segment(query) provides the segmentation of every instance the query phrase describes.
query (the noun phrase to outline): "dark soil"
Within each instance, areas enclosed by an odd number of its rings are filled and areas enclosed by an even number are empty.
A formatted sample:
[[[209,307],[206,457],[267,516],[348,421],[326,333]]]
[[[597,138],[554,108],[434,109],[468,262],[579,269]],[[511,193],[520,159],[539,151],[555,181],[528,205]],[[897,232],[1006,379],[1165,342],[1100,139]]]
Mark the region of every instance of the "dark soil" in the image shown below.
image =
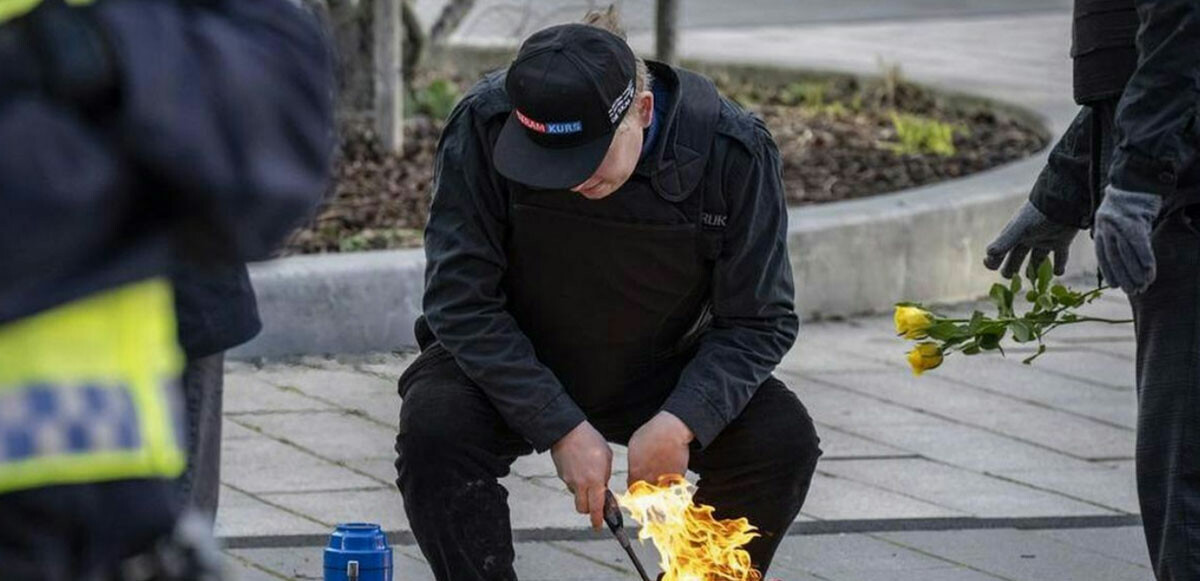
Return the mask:
[[[870,84],[842,78],[766,86],[716,78],[722,92],[761,116],[774,135],[782,155],[789,202],[794,205],[816,204],[876,195],[971,174],[1028,156],[1046,146],[1047,136],[1024,120],[984,104],[952,102],[892,76]],[[315,218],[290,240],[284,254],[332,252],[420,246],[422,228],[427,219],[435,149],[440,127],[446,104],[431,115],[418,114],[408,121],[403,154],[384,153],[369,130],[356,123],[345,123],[334,191]]]

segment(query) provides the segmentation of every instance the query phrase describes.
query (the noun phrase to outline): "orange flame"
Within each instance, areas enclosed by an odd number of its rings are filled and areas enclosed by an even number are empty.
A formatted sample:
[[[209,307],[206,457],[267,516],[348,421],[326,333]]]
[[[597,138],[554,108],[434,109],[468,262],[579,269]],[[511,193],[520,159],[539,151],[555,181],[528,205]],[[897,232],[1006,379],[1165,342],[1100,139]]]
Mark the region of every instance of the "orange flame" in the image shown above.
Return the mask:
[[[749,553],[741,547],[759,535],[746,518],[719,521],[713,517],[714,506],[692,504],[694,489],[681,475],[668,475],[660,478],[657,486],[641,481],[634,483],[618,501],[641,526],[638,536],[641,541],[652,540],[660,555],[660,566],[664,573],[663,581],[761,581],[761,574],[752,568]]]

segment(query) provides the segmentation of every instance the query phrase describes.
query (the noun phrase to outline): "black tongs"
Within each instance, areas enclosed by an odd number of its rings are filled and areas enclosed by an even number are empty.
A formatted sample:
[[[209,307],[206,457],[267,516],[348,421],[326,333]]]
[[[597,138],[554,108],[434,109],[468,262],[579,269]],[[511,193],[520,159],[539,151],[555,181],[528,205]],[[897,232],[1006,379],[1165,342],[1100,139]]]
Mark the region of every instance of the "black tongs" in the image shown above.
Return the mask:
[[[623,516],[616,500],[611,491],[605,490],[604,520],[621,546],[629,556],[643,581],[651,581],[633,549],[623,525]]]

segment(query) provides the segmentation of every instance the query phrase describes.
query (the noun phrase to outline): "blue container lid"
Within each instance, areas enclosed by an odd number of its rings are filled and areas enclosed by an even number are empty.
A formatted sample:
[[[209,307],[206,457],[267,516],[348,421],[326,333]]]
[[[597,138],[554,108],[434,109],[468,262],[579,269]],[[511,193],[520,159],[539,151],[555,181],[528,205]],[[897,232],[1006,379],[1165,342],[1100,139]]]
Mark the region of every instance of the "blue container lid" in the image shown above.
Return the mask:
[[[346,523],[338,525],[330,537],[329,543],[324,552],[324,565],[326,569],[345,570],[349,561],[357,561],[361,571],[392,569],[392,550],[380,525],[371,523]]]

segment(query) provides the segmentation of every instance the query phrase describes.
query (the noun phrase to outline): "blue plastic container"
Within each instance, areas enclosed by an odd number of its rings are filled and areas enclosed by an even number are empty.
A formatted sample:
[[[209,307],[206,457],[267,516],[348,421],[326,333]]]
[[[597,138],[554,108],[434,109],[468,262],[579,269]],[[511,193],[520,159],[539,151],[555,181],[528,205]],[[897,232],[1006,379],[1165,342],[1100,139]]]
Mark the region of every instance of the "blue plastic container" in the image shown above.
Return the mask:
[[[386,535],[378,524],[366,523],[347,523],[338,525],[336,529],[331,535],[328,545],[324,552],[324,581],[393,581],[393,552],[387,541]]]

